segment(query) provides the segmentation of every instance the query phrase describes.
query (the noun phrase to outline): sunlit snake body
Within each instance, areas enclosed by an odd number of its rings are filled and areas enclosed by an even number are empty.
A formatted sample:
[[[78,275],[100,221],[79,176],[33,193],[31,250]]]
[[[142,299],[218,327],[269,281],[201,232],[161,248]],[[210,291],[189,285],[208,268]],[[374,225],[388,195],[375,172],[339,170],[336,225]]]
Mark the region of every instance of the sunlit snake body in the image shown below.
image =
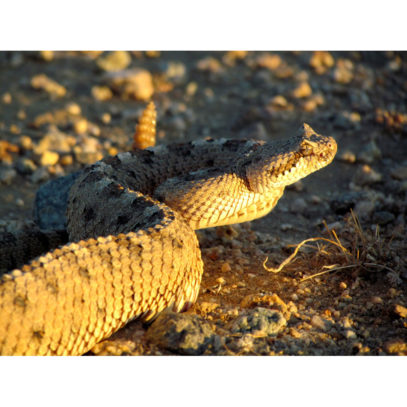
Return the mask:
[[[199,246],[194,230],[198,229],[247,221],[263,216],[272,210],[288,185],[329,164],[335,155],[337,147],[333,138],[318,135],[305,123],[297,135],[285,141],[274,143],[237,140],[209,140],[155,147],[120,154],[102,160],[86,168],[70,190],[67,214],[70,243],[52,251],[26,265],[3,276],[0,286],[0,353],[4,355],[80,355],[91,349],[96,343],[109,336],[134,318],[151,319],[167,307],[181,312],[197,299],[203,268]]]

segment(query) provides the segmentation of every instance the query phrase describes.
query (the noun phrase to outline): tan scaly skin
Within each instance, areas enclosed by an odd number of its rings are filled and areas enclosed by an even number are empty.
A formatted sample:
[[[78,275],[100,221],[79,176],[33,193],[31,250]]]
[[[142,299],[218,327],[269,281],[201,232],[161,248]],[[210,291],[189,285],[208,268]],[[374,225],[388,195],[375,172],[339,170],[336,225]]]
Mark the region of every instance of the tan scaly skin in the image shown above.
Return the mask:
[[[203,141],[150,148],[121,154],[101,160],[84,170],[71,189],[67,214],[70,243],[34,260],[29,264],[4,276],[0,284],[0,355],[80,355],[91,349],[96,343],[109,336],[134,318],[151,319],[167,307],[180,312],[188,307],[197,299],[203,268],[199,246],[194,229],[244,222],[263,216],[270,212],[282,195],[285,187],[329,164],[335,156],[337,146],[333,138],[319,135],[304,123],[298,135],[279,143],[270,143],[236,140]]]

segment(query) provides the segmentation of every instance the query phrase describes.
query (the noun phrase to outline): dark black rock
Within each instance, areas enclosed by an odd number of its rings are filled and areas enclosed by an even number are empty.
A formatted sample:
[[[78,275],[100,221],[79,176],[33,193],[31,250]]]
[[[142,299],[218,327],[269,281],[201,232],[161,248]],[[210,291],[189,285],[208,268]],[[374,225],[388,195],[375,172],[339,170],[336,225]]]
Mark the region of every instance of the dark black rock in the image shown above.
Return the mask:
[[[373,220],[374,223],[379,225],[382,226],[386,225],[391,222],[394,221],[395,217],[396,216],[392,213],[387,211],[378,211],[374,213]]]
[[[71,187],[80,173],[79,171],[63,177],[52,180],[41,186],[37,192],[35,199],[33,216],[35,221],[40,228],[44,230],[62,230],[66,229],[66,210],[69,191]]]
[[[339,195],[333,199],[330,203],[330,207],[335,213],[339,215],[343,215],[348,212],[355,207],[356,203],[361,200],[363,194],[359,192],[346,192],[340,195]]]

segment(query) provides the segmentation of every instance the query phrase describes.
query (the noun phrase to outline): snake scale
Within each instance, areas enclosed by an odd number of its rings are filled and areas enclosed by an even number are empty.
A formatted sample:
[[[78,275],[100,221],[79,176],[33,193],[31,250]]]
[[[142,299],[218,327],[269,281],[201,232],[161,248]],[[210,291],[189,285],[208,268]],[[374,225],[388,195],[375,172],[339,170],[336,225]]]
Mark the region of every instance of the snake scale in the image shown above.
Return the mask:
[[[136,317],[149,321],[166,308],[182,312],[194,303],[198,295],[203,268],[199,244],[194,230],[204,228],[248,221],[265,215],[270,212],[282,195],[285,187],[330,163],[336,154],[337,145],[333,138],[320,135],[305,123],[296,135],[286,141],[274,142],[235,140],[206,140],[134,150],[103,159],[85,168],[70,190],[67,211],[67,224],[69,243],[39,257],[27,264],[4,275],[0,283],[0,355],[81,355]]]

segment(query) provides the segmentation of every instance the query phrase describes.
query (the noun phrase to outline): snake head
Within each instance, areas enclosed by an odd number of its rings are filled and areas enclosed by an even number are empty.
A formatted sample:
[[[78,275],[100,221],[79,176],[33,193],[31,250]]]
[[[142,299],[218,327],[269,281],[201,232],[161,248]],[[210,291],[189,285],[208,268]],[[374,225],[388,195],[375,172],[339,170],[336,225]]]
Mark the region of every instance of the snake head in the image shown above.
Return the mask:
[[[332,137],[320,135],[313,130],[308,124],[304,123],[299,130],[296,136],[284,141],[268,143],[260,150],[255,152],[250,158],[246,160],[245,170],[247,179],[252,190],[261,193],[276,188],[284,187],[291,184],[324,167],[332,161],[337,151],[337,146],[336,142]]]
[[[299,155],[304,158],[309,157],[307,161],[310,167],[312,168],[314,163],[316,165],[315,169],[310,172],[313,172],[329,164],[333,159],[337,151],[337,143],[332,137],[319,135],[307,124],[305,122],[298,131],[299,140]]]

